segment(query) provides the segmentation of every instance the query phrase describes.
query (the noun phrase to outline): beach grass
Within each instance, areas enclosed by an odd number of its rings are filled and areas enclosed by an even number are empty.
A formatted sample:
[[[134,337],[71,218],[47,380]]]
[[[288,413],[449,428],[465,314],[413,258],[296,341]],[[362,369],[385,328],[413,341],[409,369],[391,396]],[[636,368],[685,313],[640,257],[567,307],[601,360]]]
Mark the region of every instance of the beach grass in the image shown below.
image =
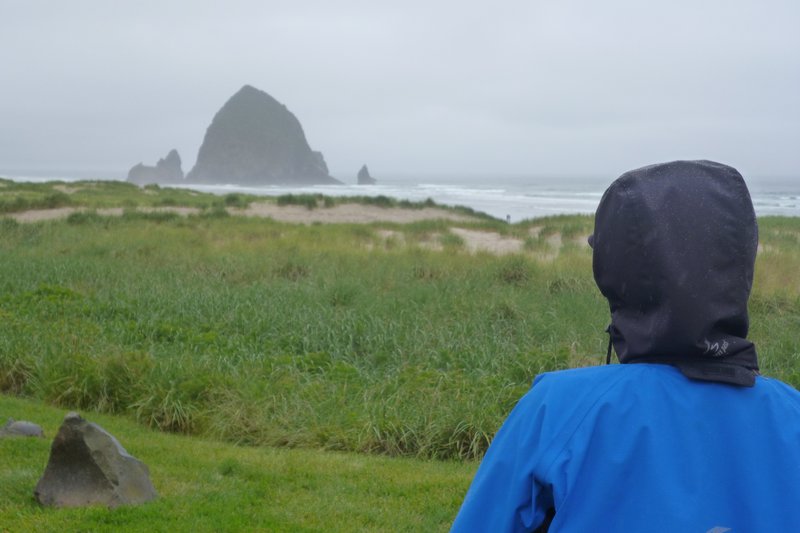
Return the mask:
[[[452,243],[445,253],[414,245],[384,249],[373,227],[360,225],[301,226],[239,217],[168,217],[129,213],[120,217],[74,214],[64,221],[34,224],[4,223],[2,234],[0,357],[0,388],[59,405],[127,414],[149,426],[171,431],[213,435],[237,442],[349,450],[443,458],[480,456],[504,415],[538,372],[570,366],[573,355],[596,352],[602,341],[602,318],[590,316],[603,308],[599,297],[580,298],[582,283],[577,267],[588,268],[587,255],[578,251],[560,267],[523,256],[468,255]],[[425,242],[425,235],[443,231],[442,225],[419,223],[410,227],[406,242]]]
[[[120,216],[101,216],[94,211],[74,212],[64,220],[22,224],[6,217],[0,221],[0,391],[45,401],[52,405],[119,414],[159,430],[211,437],[240,444],[314,448],[443,459],[474,459],[480,457],[507,413],[539,372],[601,363],[606,343],[607,305],[592,281],[591,253],[585,241],[593,223],[590,216],[562,216],[511,224],[478,216],[465,223],[441,219],[402,224],[289,224],[273,220],[230,216],[216,201],[238,206],[251,199],[220,197],[153,187],[142,189],[126,184],[89,183],[104,208],[139,194],[158,206],[170,197],[210,206],[194,215],[127,210]],[[790,280],[800,264],[798,219],[762,218],[761,243],[752,306],[752,338],[757,342],[764,372],[800,385],[800,345],[795,334],[800,314],[798,285]],[[470,253],[451,228],[457,226],[525,240],[519,254]],[[70,205],[81,205],[80,185],[70,184]],[[309,194],[317,209],[325,209],[325,200]],[[306,201],[296,197],[282,202],[296,205]]]
[[[43,510],[31,501],[31,490],[46,461],[48,442],[21,440],[0,442],[7,466],[0,476],[0,530],[102,530],[111,526],[124,531],[184,529],[209,530],[444,530],[453,518],[476,464],[503,420],[538,372],[603,363],[609,308],[593,283],[587,236],[592,230],[591,216],[559,216],[510,224],[461,210],[464,220],[425,220],[408,223],[291,224],[271,219],[232,216],[235,210],[264,200],[316,210],[360,202],[389,209],[437,207],[429,201],[411,206],[392,200],[332,199],[316,196],[266,199],[240,195],[215,196],[184,190],[101,182],[21,184],[0,180],[0,286],[0,416],[38,420],[51,437],[67,409],[89,413],[150,466],[163,499],[136,510]],[[800,286],[795,281],[800,262],[800,219],[769,217],[760,219],[760,244],[751,306],[751,331],[764,373],[800,386]],[[458,228],[520,241],[516,253],[471,252]],[[76,207],[66,218],[22,223],[9,216],[24,210]],[[160,206],[195,207],[190,214],[136,209]],[[124,207],[116,216],[100,214],[108,207]]]

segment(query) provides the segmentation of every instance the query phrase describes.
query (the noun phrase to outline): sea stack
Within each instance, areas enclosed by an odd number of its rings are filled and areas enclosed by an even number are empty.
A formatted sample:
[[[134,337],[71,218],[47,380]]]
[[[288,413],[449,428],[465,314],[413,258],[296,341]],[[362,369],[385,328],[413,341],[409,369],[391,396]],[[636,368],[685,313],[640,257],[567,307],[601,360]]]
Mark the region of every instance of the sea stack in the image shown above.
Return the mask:
[[[177,151],[174,149],[169,152],[165,158],[159,160],[155,166],[147,166],[140,163],[131,168],[128,174],[127,181],[140,185],[145,185],[155,183],[167,184],[172,183],[178,183],[183,181],[184,175],[181,166],[181,159]]]
[[[371,176],[368,169],[366,164],[364,164],[359,171],[357,175],[357,181],[358,185],[373,185],[376,183],[376,179]]]
[[[253,186],[266,185],[295,185],[342,184],[330,175],[322,154],[311,150],[299,121],[285,106],[266,93],[246,84],[224,104],[214,117],[206,132],[204,140],[199,150],[196,164],[186,177],[188,183],[222,183]]]

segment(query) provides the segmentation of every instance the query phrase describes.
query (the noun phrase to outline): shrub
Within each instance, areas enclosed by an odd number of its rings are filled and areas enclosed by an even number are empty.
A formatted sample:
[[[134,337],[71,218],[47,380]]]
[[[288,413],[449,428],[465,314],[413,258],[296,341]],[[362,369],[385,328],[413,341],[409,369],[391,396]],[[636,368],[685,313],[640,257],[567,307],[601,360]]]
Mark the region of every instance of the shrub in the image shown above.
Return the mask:
[[[282,206],[287,205],[295,205],[304,206],[310,209],[318,208],[318,200],[322,198],[322,195],[306,194],[285,194],[277,197],[277,204]]]
[[[241,208],[243,209],[249,207],[251,201],[243,195],[236,193],[229,193],[224,196],[223,199],[225,206],[232,207]]]
[[[108,217],[104,217],[100,215],[95,211],[77,211],[69,214],[66,220],[68,224],[75,225],[105,224]]]
[[[529,282],[532,278],[532,268],[528,261],[522,256],[518,255],[514,255],[502,262],[497,271],[497,278],[504,283],[516,285],[523,285]]]

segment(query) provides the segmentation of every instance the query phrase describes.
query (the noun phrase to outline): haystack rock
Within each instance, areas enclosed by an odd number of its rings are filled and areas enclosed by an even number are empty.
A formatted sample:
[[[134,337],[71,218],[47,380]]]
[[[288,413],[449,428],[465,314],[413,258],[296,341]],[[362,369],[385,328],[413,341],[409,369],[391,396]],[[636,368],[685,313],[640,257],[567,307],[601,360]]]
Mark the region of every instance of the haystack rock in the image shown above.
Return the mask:
[[[338,184],[342,183],[330,176],[322,154],[311,150],[299,121],[286,107],[266,93],[246,84],[224,104],[214,117],[206,132],[204,140],[199,150],[196,165],[187,175],[187,183],[224,183],[242,185],[293,185]]]
[[[359,185],[373,185],[376,183],[376,179],[371,176],[368,169],[366,164],[362,166],[357,175],[357,181]]]
[[[117,440],[98,425],[88,422],[75,413],[68,413],[65,418],[52,444],[50,458],[43,475],[36,487],[34,495],[42,505],[60,507],[76,507],[94,505],[113,507],[141,504],[158,497],[150,480],[148,468],[144,463],[129,455]]]
[[[140,163],[131,168],[128,174],[127,181],[140,185],[145,185],[155,183],[162,184],[177,183],[183,181],[184,175],[181,166],[181,160],[177,150],[172,149],[165,158],[159,160],[155,166],[147,166]]]

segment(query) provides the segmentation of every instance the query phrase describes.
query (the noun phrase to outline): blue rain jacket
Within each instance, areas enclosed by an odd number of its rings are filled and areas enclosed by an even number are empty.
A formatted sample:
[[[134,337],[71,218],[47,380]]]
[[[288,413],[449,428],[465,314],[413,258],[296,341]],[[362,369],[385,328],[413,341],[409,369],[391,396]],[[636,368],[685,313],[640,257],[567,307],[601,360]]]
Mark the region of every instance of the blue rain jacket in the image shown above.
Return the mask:
[[[549,507],[557,510],[549,532],[663,532],[762,533],[800,531],[800,392],[774,379],[757,377],[753,388],[689,380],[674,366],[657,364],[627,364],[553,372],[538,376],[531,390],[522,398],[495,437],[475,477],[451,531],[456,532],[489,532],[532,531],[541,524]]]

